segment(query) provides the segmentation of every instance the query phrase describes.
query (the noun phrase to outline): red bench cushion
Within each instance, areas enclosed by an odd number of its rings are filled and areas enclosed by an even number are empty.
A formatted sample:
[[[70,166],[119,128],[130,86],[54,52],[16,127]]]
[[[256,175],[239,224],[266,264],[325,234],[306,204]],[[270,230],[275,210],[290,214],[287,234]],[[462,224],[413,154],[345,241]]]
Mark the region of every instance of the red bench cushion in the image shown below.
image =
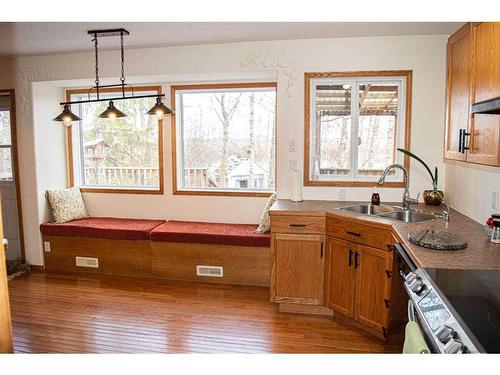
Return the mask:
[[[165,222],[165,220],[130,219],[124,218],[100,217],[92,217],[68,222],[60,224],[48,223],[43,223],[40,227],[42,234],[49,235],[76,237],[86,237],[125,240],[149,240],[151,230]]]
[[[193,243],[216,244],[222,244],[240,246],[270,247],[270,234],[256,234],[254,231],[258,225],[193,222],[177,221],[169,221],[153,229],[151,233],[151,240],[157,242],[174,242]]]

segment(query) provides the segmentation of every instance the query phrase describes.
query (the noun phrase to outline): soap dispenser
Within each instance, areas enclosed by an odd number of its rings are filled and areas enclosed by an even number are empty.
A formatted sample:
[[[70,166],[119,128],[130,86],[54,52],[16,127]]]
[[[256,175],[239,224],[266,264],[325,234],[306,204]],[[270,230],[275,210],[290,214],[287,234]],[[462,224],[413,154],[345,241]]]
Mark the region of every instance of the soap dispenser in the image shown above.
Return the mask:
[[[378,192],[377,188],[375,185],[371,199],[371,203],[374,205],[380,205],[380,196]]]

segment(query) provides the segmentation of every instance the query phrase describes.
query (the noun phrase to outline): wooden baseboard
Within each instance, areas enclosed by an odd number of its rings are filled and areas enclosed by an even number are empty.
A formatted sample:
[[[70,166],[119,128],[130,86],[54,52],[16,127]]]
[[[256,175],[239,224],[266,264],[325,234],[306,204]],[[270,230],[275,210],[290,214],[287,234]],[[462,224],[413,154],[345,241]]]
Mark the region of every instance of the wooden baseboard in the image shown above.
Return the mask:
[[[154,276],[173,280],[194,281],[240,285],[259,286],[268,287],[270,276],[270,248],[256,247],[183,243],[151,242],[152,272]],[[223,267],[223,277],[196,276],[196,265]]]
[[[383,340],[385,340],[387,336],[384,336],[383,332],[380,332],[372,328],[366,326],[337,312],[332,310],[334,320],[335,319],[341,320],[363,330],[368,333],[374,336]]]
[[[29,266],[31,271],[40,272],[45,270],[45,266],[41,265],[31,265]]]
[[[279,312],[285,313],[308,314],[312,315],[333,316],[333,311],[325,306],[304,305],[284,303],[279,303]]]

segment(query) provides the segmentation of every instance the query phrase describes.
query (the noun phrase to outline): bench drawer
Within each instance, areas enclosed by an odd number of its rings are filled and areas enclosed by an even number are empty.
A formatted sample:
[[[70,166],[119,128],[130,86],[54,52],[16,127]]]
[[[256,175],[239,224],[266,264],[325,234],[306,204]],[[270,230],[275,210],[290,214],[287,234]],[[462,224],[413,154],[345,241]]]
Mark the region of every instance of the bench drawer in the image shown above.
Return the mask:
[[[368,246],[385,250],[388,250],[390,246],[394,245],[395,240],[391,231],[377,227],[367,225],[360,223],[357,221],[351,221],[340,218],[327,218],[326,225],[327,235]]]
[[[325,217],[305,216],[272,216],[271,219],[271,229],[273,233],[281,233],[304,234],[324,234],[325,230]]]

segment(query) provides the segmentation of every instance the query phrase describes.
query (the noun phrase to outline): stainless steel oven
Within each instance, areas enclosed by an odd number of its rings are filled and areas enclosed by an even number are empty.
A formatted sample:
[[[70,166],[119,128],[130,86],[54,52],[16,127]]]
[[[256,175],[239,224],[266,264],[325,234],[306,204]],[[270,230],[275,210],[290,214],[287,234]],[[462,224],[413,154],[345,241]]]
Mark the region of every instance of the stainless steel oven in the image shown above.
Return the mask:
[[[395,244],[395,255],[401,279],[409,298],[408,307],[408,319],[417,322],[423,333],[426,341],[430,349],[433,353],[447,353],[451,354],[470,353],[475,353],[479,351],[469,338],[455,317],[453,310],[441,294],[438,289],[434,287],[429,276],[427,274],[424,269],[418,268],[406,252],[401,244]]]

